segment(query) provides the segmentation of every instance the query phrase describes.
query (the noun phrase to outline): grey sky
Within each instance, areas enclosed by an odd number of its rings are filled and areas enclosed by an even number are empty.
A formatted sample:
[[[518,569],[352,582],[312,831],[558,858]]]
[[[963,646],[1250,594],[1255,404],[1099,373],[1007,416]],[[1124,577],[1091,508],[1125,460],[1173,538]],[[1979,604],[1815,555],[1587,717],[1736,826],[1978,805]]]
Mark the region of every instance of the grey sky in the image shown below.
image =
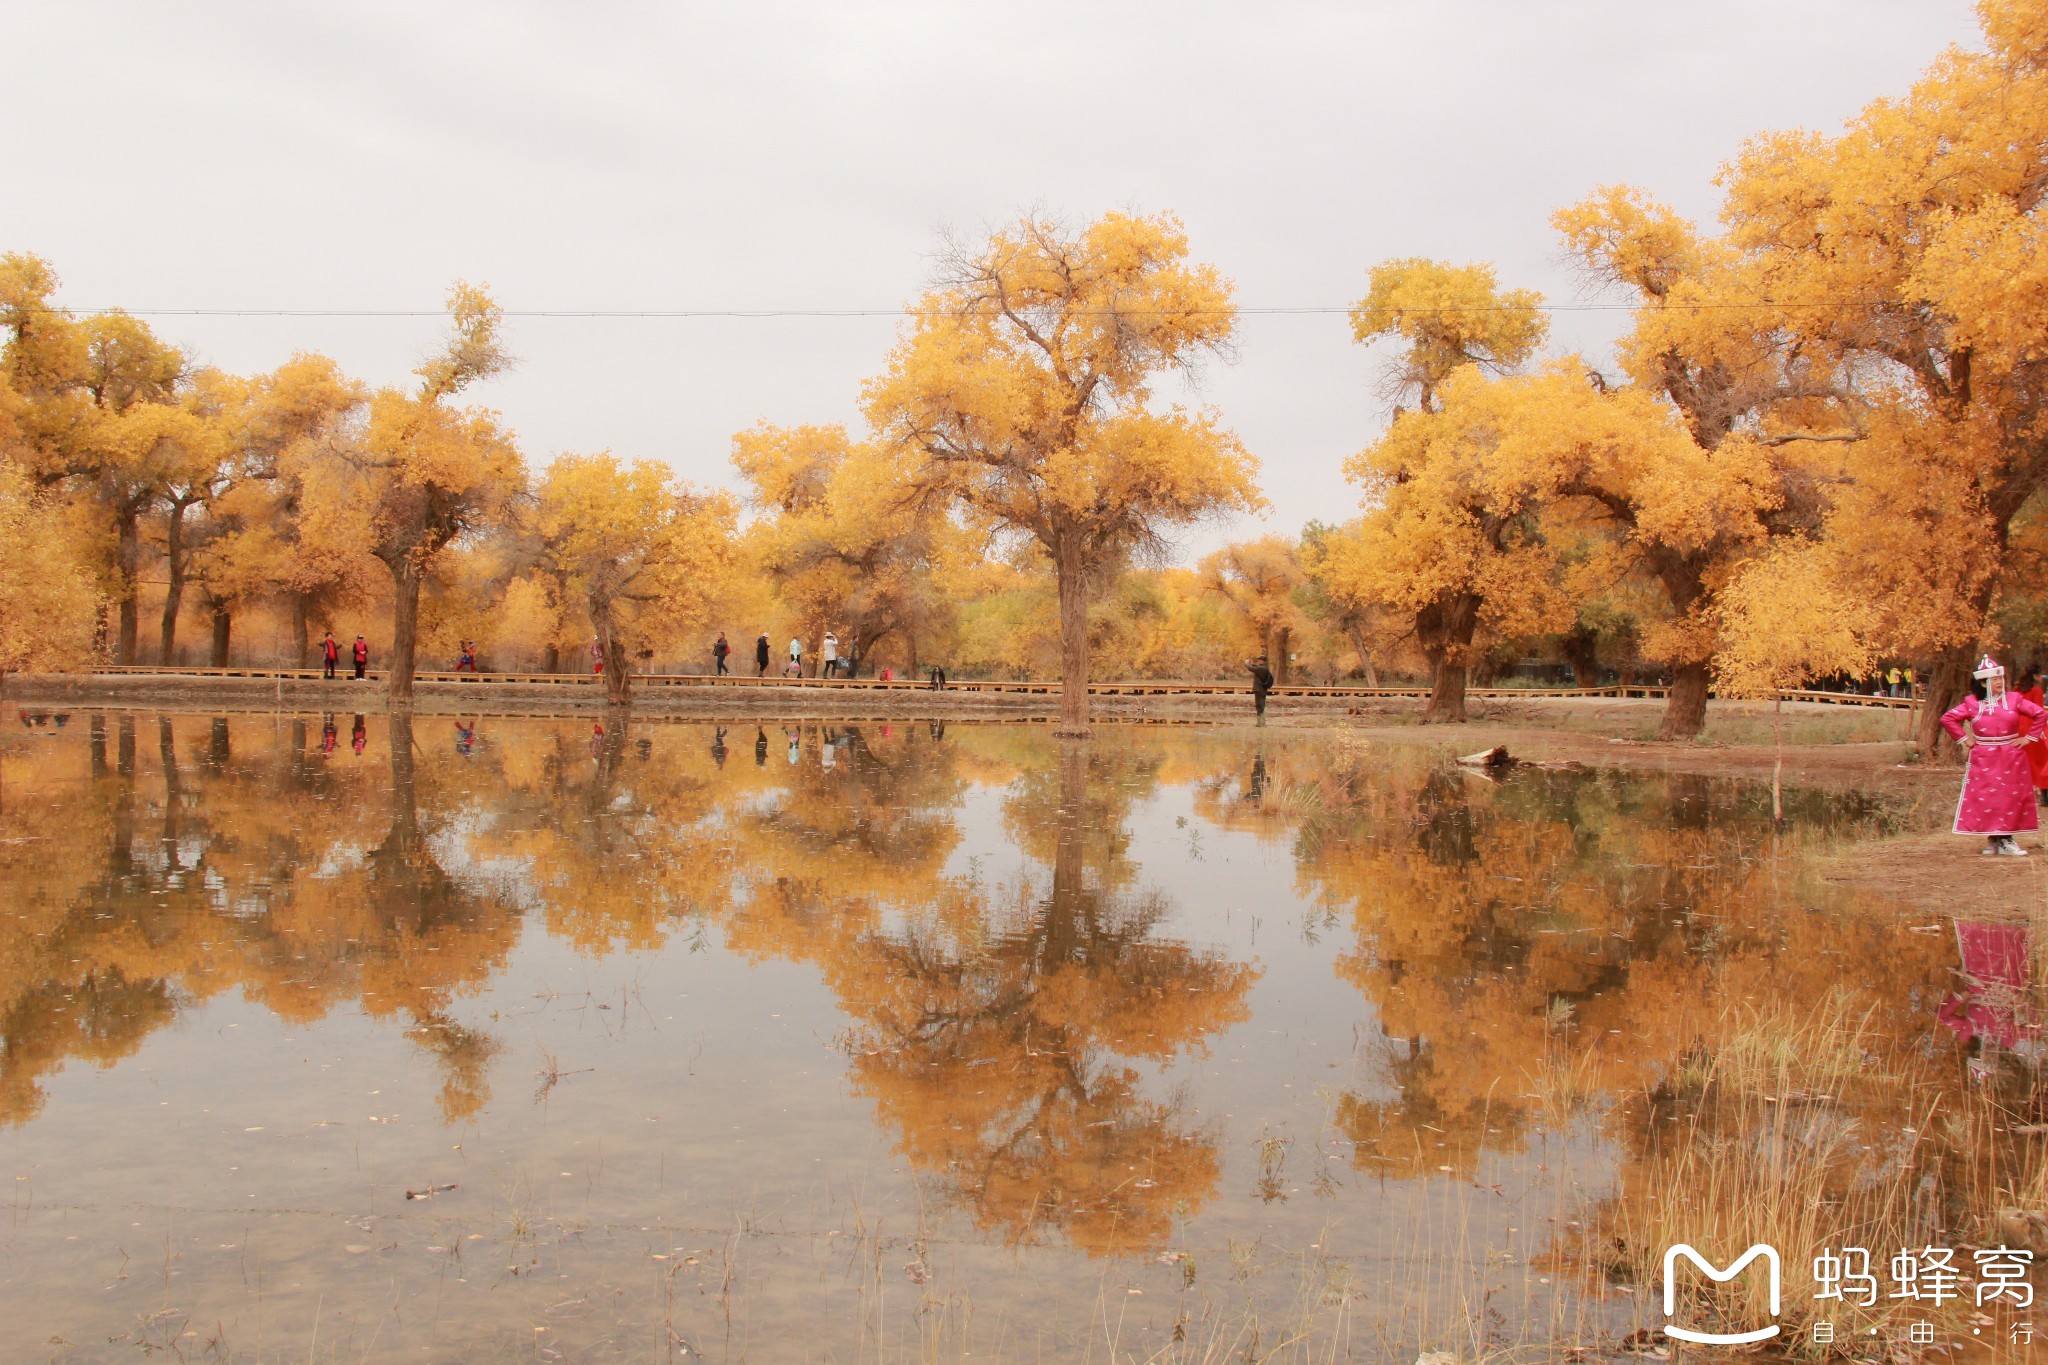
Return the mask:
[[[1111,208],[1172,209],[1249,306],[1348,305],[1375,261],[1407,254],[1496,261],[1504,282],[1576,298],[1547,217],[1602,183],[1628,180],[1710,220],[1715,169],[1756,131],[1836,125],[1875,95],[1900,92],[1946,43],[1976,41],[1965,0],[1758,0],[1689,4],[1556,0],[1547,3],[1159,4],[32,4],[3,0],[0,19],[7,168],[0,186],[0,246],[51,258],[73,307],[435,308],[453,277],[487,281],[508,309],[892,308],[915,297],[939,228],[973,231],[1036,204],[1079,221]],[[752,422],[854,422],[858,383],[878,369],[898,324],[888,319],[549,320],[513,323],[517,370],[477,393],[506,414],[536,466],[566,449],[662,458],[696,481],[730,483],[729,436]],[[1204,391],[1263,460],[1271,517],[1196,532],[1186,550],[1354,511],[1340,464],[1384,423],[1373,362],[1337,315],[1245,318],[1237,364],[1210,373]],[[324,350],[366,380],[397,383],[434,343],[435,320],[160,318],[155,325],[208,362],[243,372],[270,368],[298,349]],[[1563,314],[1552,328],[1557,348],[1603,346],[1620,322],[1610,314]]]

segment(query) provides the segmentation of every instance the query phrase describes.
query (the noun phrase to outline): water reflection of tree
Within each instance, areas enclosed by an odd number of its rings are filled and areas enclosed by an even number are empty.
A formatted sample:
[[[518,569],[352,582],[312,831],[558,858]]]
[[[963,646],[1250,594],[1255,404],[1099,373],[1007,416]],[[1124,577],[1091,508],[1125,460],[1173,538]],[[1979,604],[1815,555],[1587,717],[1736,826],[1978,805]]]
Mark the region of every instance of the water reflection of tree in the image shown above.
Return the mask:
[[[134,717],[115,719],[115,761],[107,764],[106,722],[95,716],[80,772],[77,750],[57,745],[10,764],[10,778],[38,793],[1,811],[0,871],[10,914],[0,917],[0,1122],[30,1118],[41,1104],[40,1080],[74,1057],[106,1064],[128,1053],[187,1006],[235,987],[289,1020],[303,1022],[351,1000],[371,1014],[409,1018],[414,1036],[443,1065],[443,1111],[456,1118],[479,1106],[490,1043],[446,1017],[450,996],[501,961],[517,924],[509,910],[440,868],[421,812],[407,718],[395,717],[388,806],[373,796],[380,784],[351,758],[346,773],[307,755],[304,727],[246,722],[239,746],[228,721],[160,718],[156,726],[157,784],[143,782]],[[180,734],[204,725],[199,761],[180,760]],[[32,850],[33,866],[16,862],[15,849]]]
[[[1536,771],[1496,784],[1406,748],[1327,750],[1303,745],[1267,755],[1267,788],[1257,803],[1244,800],[1241,770],[1211,778],[1199,802],[1211,819],[1292,842],[1302,886],[1327,912],[1351,923],[1357,944],[1336,967],[1373,1004],[1380,1028],[1374,1083],[1341,1093],[1334,1112],[1362,1168],[1390,1174],[1474,1169],[1483,1150],[1512,1150],[1571,1105],[1622,1100],[1608,1111],[1617,1138],[1629,1124],[1627,1098],[1657,1091],[1681,1060],[1718,1036],[1748,999],[1818,1000],[1843,990],[1891,1037],[1913,1038],[1927,1029],[1929,1000],[1945,969],[1945,945],[1922,937],[1903,944],[1888,925],[1786,904],[1779,860],[1807,839],[1868,817],[1852,801],[1806,792],[1793,799],[1791,835],[1773,832],[1767,796],[1739,783],[1682,775]]]
[[[902,1150],[981,1225],[1022,1241],[1057,1233],[1096,1255],[1155,1247],[1168,1238],[1175,1206],[1196,1207],[1213,1192],[1220,1170],[1212,1133],[1190,1113],[1183,1097],[1148,1094],[1142,1064],[1157,1065],[1244,1017],[1253,968],[1159,935],[1170,907],[1159,893],[1124,891],[1122,805],[1142,783],[1142,770],[1099,749],[1092,774],[1088,747],[1065,745],[1049,782],[1026,777],[1006,807],[1005,823],[1025,845],[1048,854],[1050,883],[1030,882],[992,900],[970,887],[950,887],[902,924],[865,933],[827,973],[856,1022],[849,1039],[856,1083],[902,1133]]]

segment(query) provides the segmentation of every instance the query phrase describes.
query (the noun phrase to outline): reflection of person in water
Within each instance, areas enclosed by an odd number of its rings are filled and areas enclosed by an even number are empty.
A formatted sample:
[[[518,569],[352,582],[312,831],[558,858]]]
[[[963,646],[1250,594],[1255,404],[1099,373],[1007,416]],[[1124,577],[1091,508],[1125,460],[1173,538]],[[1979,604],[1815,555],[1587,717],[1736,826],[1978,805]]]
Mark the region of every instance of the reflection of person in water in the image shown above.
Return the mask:
[[[604,743],[605,731],[603,724],[594,722],[589,747],[594,758],[601,757]]]
[[[711,746],[710,751],[716,765],[722,768],[726,762],[728,751],[725,741],[725,727],[715,727],[714,736]]]
[[[1938,1005],[1937,1018],[1963,1040],[2012,1049],[2024,1039],[2039,1036],[2039,1024],[2028,1004],[2029,933],[2026,925],[1960,921],[1955,925],[1965,990],[1950,995]]]
[[[475,743],[475,722],[465,723],[459,719],[454,722],[456,751],[465,757],[473,754]]]
[[[1246,795],[1247,802],[1254,805],[1261,805],[1268,783],[1268,777],[1263,752],[1261,751],[1255,755],[1250,774]]]
[[[786,728],[785,732],[788,739],[788,748],[787,759],[789,764],[793,766],[799,762],[800,754],[800,731],[793,728]]]
[[[321,752],[325,755],[331,755],[338,746],[338,728],[331,712],[323,716],[321,739]]]
[[[352,733],[352,748],[355,754],[359,756],[365,751],[367,743],[367,732],[364,715],[355,715]]]
[[[768,739],[763,729],[757,725],[757,735],[754,744],[754,756],[757,767],[765,767],[768,753]]]

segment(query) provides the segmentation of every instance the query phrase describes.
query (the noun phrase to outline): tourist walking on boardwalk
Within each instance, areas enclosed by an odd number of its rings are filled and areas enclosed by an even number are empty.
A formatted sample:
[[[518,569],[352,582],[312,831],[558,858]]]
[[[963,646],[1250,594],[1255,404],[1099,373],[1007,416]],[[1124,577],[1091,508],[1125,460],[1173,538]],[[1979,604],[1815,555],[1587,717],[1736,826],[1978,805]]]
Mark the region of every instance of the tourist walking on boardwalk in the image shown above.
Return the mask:
[[[2040,743],[2048,713],[2033,701],[2007,690],[2004,668],[1987,655],[1973,675],[1984,684],[1985,697],[1968,696],[1942,716],[1941,725],[1968,755],[1968,765],[1953,824],[1954,833],[1984,835],[1987,840],[1985,855],[2026,856],[2011,836],[2038,828],[2038,816],[2030,765],[2024,747]]]
[[[458,663],[456,667],[457,672],[477,673],[476,647],[473,641],[465,639],[460,644]]]
[[[324,680],[334,680],[337,673],[339,657],[339,647],[330,629],[325,635],[322,645],[323,675]]]
[[[838,665],[838,641],[836,635],[828,628],[823,637],[821,653],[821,679],[836,676]]]
[[[722,630],[718,635],[712,650],[715,662],[716,675],[721,676],[729,675],[727,660],[731,650],[725,634]]]
[[[755,648],[755,657],[757,668],[757,677],[764,677],[770,659],[771,649],[768,634],[764,631],[758,636]]]
[[[593,661],[593,674],[600,675],[604,672],[604,649],[601,640],[594,638],[590,650]]]
[[[802,678],[802,654],[803,650],[801,638],[792,637],[788,649],[788,656],[789,660],[787,670],[789,676]]]
[[[1268,694],[1274,683],[1274,677],[1268,665],[1267,657],[1263,655],[1245,661],[1245,667],[1251,675],[1257,725],[1264,726]]]
[[[352,645],[353,677],[359,681],[365,678],[369,654],[369,648],[363,636],[359,634]]]

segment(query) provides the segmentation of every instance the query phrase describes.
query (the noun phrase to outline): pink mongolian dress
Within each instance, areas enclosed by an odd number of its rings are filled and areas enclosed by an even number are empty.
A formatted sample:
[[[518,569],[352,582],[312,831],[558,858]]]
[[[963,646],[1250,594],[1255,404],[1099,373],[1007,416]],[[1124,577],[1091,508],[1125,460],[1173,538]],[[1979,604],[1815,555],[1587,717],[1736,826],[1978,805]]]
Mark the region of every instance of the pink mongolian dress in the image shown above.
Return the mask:
[[[2006,692],[1995,704],[1969,696],[1942,716],[1942,724],[1953,739],[1961,740],[1967,727],[1978,742],[1971,749],[1953,827],[1955,833],[1988,836],[2008,835],[2038,829],[2038,816],[2030,765],[2021,740],[2030,733],[2040,742],[2048,712],[2022,695]]]

